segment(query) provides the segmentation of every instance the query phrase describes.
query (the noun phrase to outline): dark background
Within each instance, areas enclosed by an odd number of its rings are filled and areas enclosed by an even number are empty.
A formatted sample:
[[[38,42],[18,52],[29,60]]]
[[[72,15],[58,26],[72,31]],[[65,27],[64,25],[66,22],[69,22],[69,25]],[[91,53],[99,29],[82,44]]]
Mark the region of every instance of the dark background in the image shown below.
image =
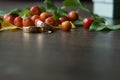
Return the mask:
[[[45,5],[42,3],[41,2],[45,1],[43,0],[0,0],[0,10],[11,10],[17,8],[22,9],[26,7],[30,7],[34,5]],[[93,5],[92,0],[80,0],[81,2],[85,2],[84,3],[89,5],[90,2],[91,5],[91,10],[92,8],[92,3]],[[52,0],[55,1],[58,6],[60,6],[61,5],[63,0]],[[10,6],[7,6],[8,5]],[[21,7],[21,5],[22,5],[22,6]]]
[[[43,0],[0,0],[1,1],[45,1]],[[93,1],[91,0],[79,0],[82,1]],[[56,1],[64,1],[62,0],[53,0]]]

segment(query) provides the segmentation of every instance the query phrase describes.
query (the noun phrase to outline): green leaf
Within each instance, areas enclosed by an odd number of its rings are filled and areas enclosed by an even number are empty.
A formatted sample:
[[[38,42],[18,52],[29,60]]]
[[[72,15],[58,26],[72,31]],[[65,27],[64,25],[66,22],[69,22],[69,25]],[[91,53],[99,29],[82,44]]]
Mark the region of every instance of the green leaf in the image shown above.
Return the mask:
[[[109,28],[111,30],[116,30],[120,29],[120,25],[115,25],[111,26],[107,26],[107,28]]]
[[[92,15],[94,15],[93,11],[91,10],[85,5],[80,2],[80,0],[70,0],[72,1],[68,0],[64,0],[63,2],[64,6],[73,7],[78,9],[78,11],[83,10],[87,12]]]
[[[105,29],[106,27],[106,26],[94,21],[90,27],[89,30],[96,31],[100,31]]]
[[[94,20],[95,21],[99,23],[106,23],[106,19],[102,17],[98,16],[94,15],[96,16],[93,16]]]
[[[40,8],[42,12],[46,12],[46,8],[44,6],[40,6]]]
[[[64,6],[75,7],[81,6],[80,5],[80,1],[78,0],[64,0],[63,2]]]
[[[44,3],[46,4],[46,8],[48,12],[52,12],[57,10],[57,7],[55,5],[53,0],[45,0]]]
[[[64,16],[68,14],[68,11],[60,8],[57,9],[57,15],[58,13],[59,17]]]
[[[51,17],[55,18],[59,18],[59,17],[67,15],[68,12],[67,11],[60,8],[56,8],[58,9],[55,11],[53,11],[53,16]]]
[[[74,25],[78,26],[82,26],[82,20],[80,19],[77,20],[72,22]]]
[[[102,23],[94,21],[90,27],[89,30],[96,31],[100,31],[105,30],[103,31],[114,30],[119,30],[120,29],[120,25],[112,25],[114,26],[107,25],[104,23]]]
[[[56,12],[58,11],[54,11],[52,17],[55,18],[55,19],[60,17],[60,15]]]
[[[23,18],[32,16],[30,14],[30,9],[29,8],[25,8],[23,12],[20,13],[20,16]]]
[[[93,19],[94,21],[90,27],[89,30],[97,31],[106,30],[111,30],[111,29],[107,27],[109,27],[108,23],[106,19],[97,15],[93,15]]]
[[[56,18],[58,18],[67,14],[68,13],[67,9],[66,11],[64,7],[64,10],[62,6],[61,8],[59,7],[58,7],[55,5],[53,0],[45,0],[44,2],[46,5],[46,10],[54,15],[51,17]]]
[[[22,11],[19,9],[14,9],[10,11],[9,14],[18,14]]]

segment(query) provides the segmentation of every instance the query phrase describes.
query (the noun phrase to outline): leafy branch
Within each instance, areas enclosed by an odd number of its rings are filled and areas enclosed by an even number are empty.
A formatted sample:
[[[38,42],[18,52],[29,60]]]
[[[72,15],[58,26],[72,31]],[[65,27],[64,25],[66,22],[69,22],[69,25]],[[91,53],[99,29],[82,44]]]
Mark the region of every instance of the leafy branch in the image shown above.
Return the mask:
[[[67,10],[63,9],[63,7],[57,7],[54,2],[53,0],[45,0],[44,2],[46,5],[46,9],[47,11],[52,13],[53,14],[53,18],[58,18],[62,16],[67,14],[68,13]]]
[[[95,14],[94,13],[93,11],[89,9],[86,5],[82,4],[80,0],[76,0],[72,1],[74,0],[68,1],[70,0],[64,0],[63,3],[65,7],[71,7],[75,8],[80,12],[82,10],[88,12],[88,14],[90,14],[92,18],[93,16],[94,21],[90,27],[89,30],[97,31],[106,30],[116,30],[120,29],[120,25],[119,24],[117,25],[110,26],[105,18],[102,17]]]

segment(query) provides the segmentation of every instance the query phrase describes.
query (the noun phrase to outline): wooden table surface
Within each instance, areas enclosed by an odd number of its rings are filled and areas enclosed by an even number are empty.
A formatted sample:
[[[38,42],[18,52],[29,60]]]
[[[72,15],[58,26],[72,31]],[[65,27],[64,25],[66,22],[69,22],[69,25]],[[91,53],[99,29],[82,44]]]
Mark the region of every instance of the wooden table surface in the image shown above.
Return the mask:
[[[120,80],[120,30],[104,32],[103,31],[97,32],[89,31],[81,27],[79,28],[74,29],[70,32],[64,32],[60,30],[56,31],[55,33],[49,34],[45,34],[43,33],[39,34],[35,34],[23,33],[22,31],[16,32],[10,32],[4,31],[6,32],[0,32],[0,80]],[[3,1],[4,2],[0,2],[0,8],[9,10],[15,7],[23,8],[25,4],[29,6],[33,5],[34,4],[38,4],[38,2],[11,2],[9,1],[8,3]],[[5,5],[9,3],[9,6],[5,6]],[[81,14],[85,17],[86,15]],[[113,22],[116,20],[112,20]]]

